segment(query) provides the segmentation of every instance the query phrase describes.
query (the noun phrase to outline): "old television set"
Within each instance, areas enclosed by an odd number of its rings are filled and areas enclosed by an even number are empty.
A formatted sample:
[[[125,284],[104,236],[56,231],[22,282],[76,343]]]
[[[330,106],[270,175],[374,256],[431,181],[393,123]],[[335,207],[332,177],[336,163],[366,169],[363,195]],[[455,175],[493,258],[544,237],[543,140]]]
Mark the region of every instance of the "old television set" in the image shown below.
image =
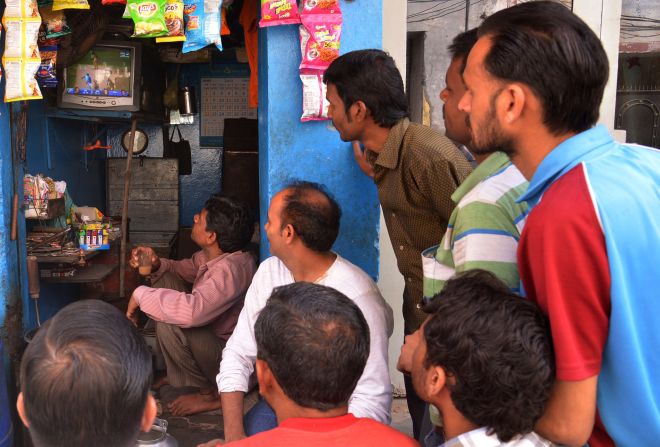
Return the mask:
[[[58,107],[65,109],[101,110],[127,112],[140,112],[154,114],[162,114],[162,95],[164,87],[164,70],[155,51],[142,43],[122,40],[115,41],[102,41],[93,46],[88,53],[76,62],[64,67],[58,93]]]

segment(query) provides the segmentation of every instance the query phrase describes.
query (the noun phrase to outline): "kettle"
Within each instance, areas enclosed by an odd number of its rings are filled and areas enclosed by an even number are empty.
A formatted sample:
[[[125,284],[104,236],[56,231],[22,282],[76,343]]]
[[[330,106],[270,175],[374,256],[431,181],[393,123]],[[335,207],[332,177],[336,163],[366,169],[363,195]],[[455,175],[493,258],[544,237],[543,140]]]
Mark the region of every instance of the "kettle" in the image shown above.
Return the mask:
[[[168,422],[163,419],[156,418],[150,432],[141,432],[138,437],[136,447],[144,446],[171,447],[178,447],[179,445],[175,438],[168,434],[167,431]]]

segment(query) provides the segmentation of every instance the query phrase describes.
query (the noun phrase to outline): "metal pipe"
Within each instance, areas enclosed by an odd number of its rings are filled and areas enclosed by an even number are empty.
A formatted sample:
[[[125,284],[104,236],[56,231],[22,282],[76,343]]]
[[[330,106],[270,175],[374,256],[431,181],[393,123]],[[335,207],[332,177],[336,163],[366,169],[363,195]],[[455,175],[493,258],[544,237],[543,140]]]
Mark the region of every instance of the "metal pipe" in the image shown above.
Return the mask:
[[[125,282],[126,258],[127,231],[128,221],[128,204],[131,175],[131,163],[133,156],[134,145],[136,129],[137,129],[137,118],[132,118],[131,125],[131,132],[128,149],[124,182],[124,189],[122,211],[122,220],[121,224],[122,236],[120,250],[120,276],[119,297],[125,297]]]

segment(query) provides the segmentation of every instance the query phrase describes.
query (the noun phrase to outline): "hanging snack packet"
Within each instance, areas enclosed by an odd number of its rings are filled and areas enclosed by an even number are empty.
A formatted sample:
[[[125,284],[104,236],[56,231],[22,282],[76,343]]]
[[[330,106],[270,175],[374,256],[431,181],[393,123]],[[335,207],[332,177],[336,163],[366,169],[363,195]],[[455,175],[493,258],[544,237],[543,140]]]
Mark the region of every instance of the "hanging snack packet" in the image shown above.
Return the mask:
[[[186,40],[183,45],[182,52],[185,53],[196,51],[212,44],[216,46],[218,50],[222,51],[222,44],[220,35],[221,25],[221,15],[219,10],[206,14],[203,0],[194,0],[190,3],[186,3],[184,7],[185,30]]]
[[[39,13],[38,6],[36,0],[6,0],[6,6],[4,12],[4,18],[40,18]]]
[[[36,59],[40,58],[37,41],[41,20],[31,18],[27,19],[4,17],[2,21],[6,32],[5,41],[5,51],[3,57],[14,58]]]
[[[170,42],[185,41],[186,39],[184,31],[184,5],[182,0],[167,0],[164,17],[168,30],[168,36],[155,38],[157,43]]]
[[[52,9],[55,11],[59,10],[70,9],[91,9],[87,1],[88,0],[54,0]]]
[[[261,0],[262,17],[259,23],[259,27],[264,27],[278,25],[296,24],[301,23],[300,17],[296,0]]]
[[[106,6],[109,5],[126,5],[128,1],[124,0],[102,0],[102,5]]]
[[[44,5],[39,10],[42,20],[46,27],[46,38],[51,39],[63,36],[72,33],[71,29],[67,25],[63,10],[53,11],[52,5]]]
[[[341,14],[341,12],[339,0],[302,0],[301,9],[300,13],[301,17],[305,14]]]
[[[342,15],[306,15],[302,16],[302,22],[305,29],[309,35],[307,39],[301,31],[301,50],[304,42],[304,49],[302,52],[302,60],[300,68],[305,68],[323,70],[327,69],[331,62],[339,56],[340,41],[342,25]]]
[[[328,120],[328,110],[329,104],[326,98],[327,86],[323,82],[323,71],[319,70],[315,70],[303,69],[300,73],[303,89],[303,112],[300,121],[302,122],[318,120]]]
[[[231,34],[231,30],[228,26],[226,18],[226,8],[223,7],[221,10],[221,35],[229,35]]]
[[[36,80],[35,75],[41,63],[41,59],[27,59],[3,57],[3,62],[5,69],[6,82],[5,93],[5,102],[10,102],[23,100],[42,99],[42,95]]]
[[[56,66],[57,53],[58,47],[56,46],[39,47],[41,58],[41,65],[40,65],[36,76],[39,86],[43,88],[53,88],[57,87]]]
[[[164,16],[166,0],[128,0],[127,5],[135,25],[132,37],[147,38],[163,36],[168,34],[168,31]]]

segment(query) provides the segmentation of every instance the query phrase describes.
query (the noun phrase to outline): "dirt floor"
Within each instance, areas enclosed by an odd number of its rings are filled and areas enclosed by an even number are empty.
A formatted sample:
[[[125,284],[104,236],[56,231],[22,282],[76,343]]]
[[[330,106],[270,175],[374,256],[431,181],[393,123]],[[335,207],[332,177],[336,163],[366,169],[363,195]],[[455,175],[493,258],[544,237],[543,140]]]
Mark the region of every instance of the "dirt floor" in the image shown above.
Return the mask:
[[[221,410],[184,417],[171,416],[167,410],[167,404],[180,395],[191,391],[191,389],[179,388],[174,388],[170,386],[163,386],[155,395],[160,400],[163,411],[160,417],[168,421],[168,431],[178,442],[180,447],[195,447],[199,444],[217,438],[223,438],[223,424]],[[405,398],[398,398],[393,401],[392,418],[392,427],[412,437],[412,422],[409,415]],[[251,407],[256,401],[258,397],[256,391],[246,396],[246,409]]]

